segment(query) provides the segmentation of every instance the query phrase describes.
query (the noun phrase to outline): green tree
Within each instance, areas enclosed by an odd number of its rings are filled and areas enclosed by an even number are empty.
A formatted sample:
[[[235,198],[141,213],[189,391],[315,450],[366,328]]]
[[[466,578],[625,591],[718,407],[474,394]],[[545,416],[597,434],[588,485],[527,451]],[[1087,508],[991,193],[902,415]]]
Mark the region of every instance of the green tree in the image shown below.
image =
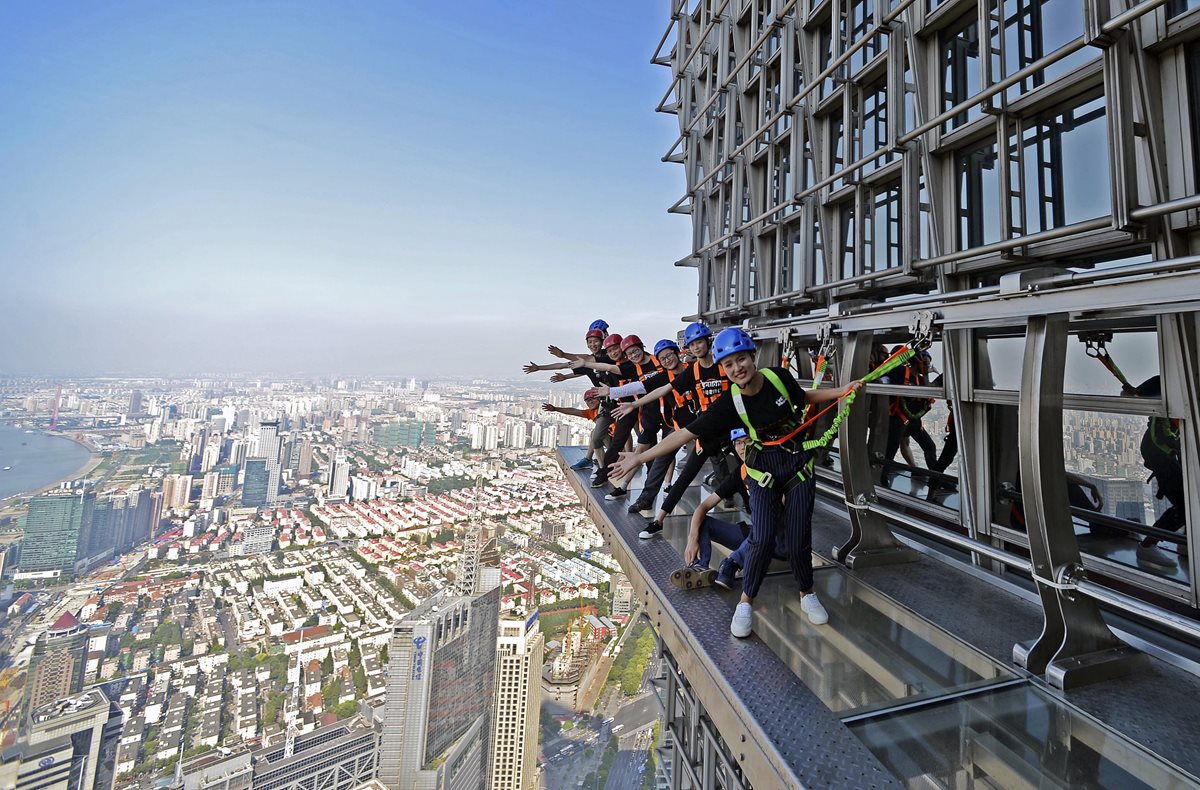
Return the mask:
[[[321,670],[324,677],[330,677],[334,672],[334,663],[332,654],[332,650],[328,650],[325,656],[321,663]]]
[[[361,699],[367,695],[367,676],[365,670],[360,666],[353,670],[352,675],[355,688],[356,697]]]
[[[389,658],[388,647],[385,643],[381,648],[379,654],[379,660],[381,664],[386,666],[389,662]]]

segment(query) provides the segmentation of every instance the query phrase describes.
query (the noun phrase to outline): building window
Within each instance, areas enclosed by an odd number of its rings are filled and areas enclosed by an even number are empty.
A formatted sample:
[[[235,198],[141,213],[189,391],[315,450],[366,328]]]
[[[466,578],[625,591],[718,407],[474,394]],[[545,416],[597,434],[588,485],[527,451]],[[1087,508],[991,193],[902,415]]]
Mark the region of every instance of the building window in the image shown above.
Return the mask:
[[[861,155],[867,155],[887,146],[888,101],[885,83],[881,83],[864,93],[861,98],[860,125]],[[867,164],[863,169],[864,173],[873,171],[892,161],[895,155],[890,152]]]
[[[992,80],[997,81],[1022,69],[1061,48],[1083,34],[1083,5],[1072,0],[1003,0],[1003,33],[1002,37],[994,16],[991,23],[990,38],[993,55]],[[1071,55],[1032,75],[1009,89],[1008,96],[1011,98],[1031,90],[1097,56],[1094,50],[1085,49]]]
[[[944,34],[942,48],[943,78],[943,111],[948,110],[980,92],[982,87],[978,25],[973,16],[967,18]],[[956,128],[983,114],[979,104],[953,116],[944,127],[948,130]]]
[[[1108,148],[1104,100],[1098,98],[1054,115],[1042,116],[1023,131],[1021,141],[1021,172],[1014,175],[1013,208],[1021,212],[1012,219],[1015,234],[1032,233],[1106,215],[1110,212],[1109,159],[1105,154]],[[1018,174],[1021,180],[1017,189],[1015,178]]]
[[[959,245],[960,250],[995,242],[1000,239],[999,187],[996,146],[994,142],[970,149],[959,154],[956,163],[956,174],[958,187]]]
[[[901,191],[898,183],[875,190],[871,202],[871,209],[864,224],[864,273],[902,265],[902,252]]]

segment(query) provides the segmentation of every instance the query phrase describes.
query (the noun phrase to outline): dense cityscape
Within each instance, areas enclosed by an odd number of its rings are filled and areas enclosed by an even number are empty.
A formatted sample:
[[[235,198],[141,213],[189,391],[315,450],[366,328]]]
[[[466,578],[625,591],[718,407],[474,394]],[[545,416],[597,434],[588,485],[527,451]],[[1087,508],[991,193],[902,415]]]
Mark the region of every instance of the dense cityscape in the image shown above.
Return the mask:
[[[91,775],[84,787],[298,787],[322,773],[397,788],[437,785],[448,771],[494,788],[526,788],[608,777],[621,738],[640,746],[635,785],[651,785],[650,748],[657,715],[646,702],[653,639],[638,621],[634,593],[549,452],[560,444],[584,444],[591,427],[581,419],[542,411],[543,402],[575,406],[579,393],[491,381],[419,381],[162,380],[4,381],[0,449],[12,472],[45,459],[20,453],[27,440],[52,436],[89,449],[87,466],[39,493],[11,495],[0,504],[5,583],[1,694],[6,769],[26,782],[31,765],[48,776],[83,755]],[[313,766],[302,752],[319,743],[337,764]]]

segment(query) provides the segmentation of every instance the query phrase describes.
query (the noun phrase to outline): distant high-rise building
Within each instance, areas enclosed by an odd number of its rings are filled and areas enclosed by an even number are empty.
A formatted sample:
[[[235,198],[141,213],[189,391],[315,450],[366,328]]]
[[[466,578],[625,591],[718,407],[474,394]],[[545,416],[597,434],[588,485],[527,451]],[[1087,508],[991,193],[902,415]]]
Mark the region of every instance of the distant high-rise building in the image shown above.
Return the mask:
[[[282,447],[278,421],[260,422],[258,452],[258,457],[266,458],[268,475],[268,504],[274,504],[278,501],[281,481],[281,451]]]
[[[306,478],[310,476],[312,469],[312,445],[309,438],[307,436],[300,438],[300,446],[297,470],[297,476],[300,478]]]
[[[500,589],[496,587],[475,597],[456,596],[447,590],[432,596],[394,625],[389,650],[388,680],[379,763],[379,780],[393,790],[460,788],[486,788],[492,728]]]
[[[544,636],[540,630],[538,615],[535,610],[530,616],[516,619],[502,619],[499,624],[497,657],[495,706],[493,711],[490,778],[489,790],[536,790],[539,784],[536,771],[541,693],[541,672],[544,650]]]
[[[129,522],[135,508],[130,508],[128,498],[122,494],[112,494],[96,498],[92,512],[91,525],[86,557],[91,558],[106,554],[110,557],[116,551],[126,548],[124,544],[130,531]]]
[[[131,394],[127,411],[127,416],[138,416],[144,414],[144,396],[141,391],[134,389]]]
[[[254,753],[252,787],[256,790],[350,790],[361,787],[369,787],[375,778],[379,751],[379,736],[375,728],[357,716],[296,737],[292,755],[287,754],[284,745],[278,744]]]
[[[488,425],[484,427],[483,444],[483,450],[488,451],[497,449],[498,443],[498,429],[496,425]]]
[[[248,448],[246,441],[241,439],[235,439],[230,442],[228,454],[228,459],[229,465],[241,467],[247,458]]]
[[[347,496],[349,486],[350,468],[349,462],[344,454],[338,452],[334,457],[331,465],[327,495],[331,498],[338,498]]]
[[[554,448],[558,446],[559,429],[557,425],[549,425],[544,427],[541,439],[540,446],[548,448]]]
[[[355,475],[350,477],[350,495],[352,499],[360,501],[375,499],[378,497],[378,484],[374,479],[363,476]]]
[[[223,440],[218,436],[214,436],[209,438],[202,453],[200,469],[200,473],[207,473],[219,464],[221,456]]]
[[[615,617],[621,617],[628,618],[631,614],[633,607],[634,589],[627,576],[622,573],[613,573],[612,578],[612,597],[611,614]]]
[[[70,611],[63,613],[47,631],[40,636],[35,644],[26,677],[25,698],[27,711],[31,711],[79,691],[83,682],[88,640],[87,630]]]
[[[176,509],[185,509],[191,501],[192,497],[193,476],[184,474],[164,475],[163,484],[163,503],[164,507]]]
[[[270,504],[270,473],[268,460],[263,458],[248,458],[245,463],[245,474],[242,492],[242,504],[246,507],[264,507]]]
[[[14,790],[100,790],[111,786],[111,775],[102,781],[102,747],[106,740],[111,747],[119,735],[121,724],[121,710],[113,705],[102,690],[94,688],[82,694],[53,701],[32,711],[29,717],[27,739],[16,748],[13,762],[19,762]]]
[[[27,513],[19,565],[21,572],[58,571],[70,574],[77,559],[86,554],[90,537],[90,522],[94,499],[94,495],[75,493],[53,493],[32,499]]]
[[[275,528],[269,522],[255,522],[246,528],[242,550],[244,555],[259,555],[268,553],[273,549],[275,536]]]

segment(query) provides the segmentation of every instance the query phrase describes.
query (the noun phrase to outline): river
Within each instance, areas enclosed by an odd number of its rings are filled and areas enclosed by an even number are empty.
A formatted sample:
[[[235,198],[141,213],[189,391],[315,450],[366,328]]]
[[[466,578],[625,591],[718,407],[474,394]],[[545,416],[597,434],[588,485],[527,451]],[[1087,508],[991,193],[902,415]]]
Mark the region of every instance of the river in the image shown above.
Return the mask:
[[[0,425],[0,500],[18,494],[32,492],[54,484],[73,475],[84,467],[91,458],[90,450],[69,439],[37,433],[27,433],[22,429]]]

